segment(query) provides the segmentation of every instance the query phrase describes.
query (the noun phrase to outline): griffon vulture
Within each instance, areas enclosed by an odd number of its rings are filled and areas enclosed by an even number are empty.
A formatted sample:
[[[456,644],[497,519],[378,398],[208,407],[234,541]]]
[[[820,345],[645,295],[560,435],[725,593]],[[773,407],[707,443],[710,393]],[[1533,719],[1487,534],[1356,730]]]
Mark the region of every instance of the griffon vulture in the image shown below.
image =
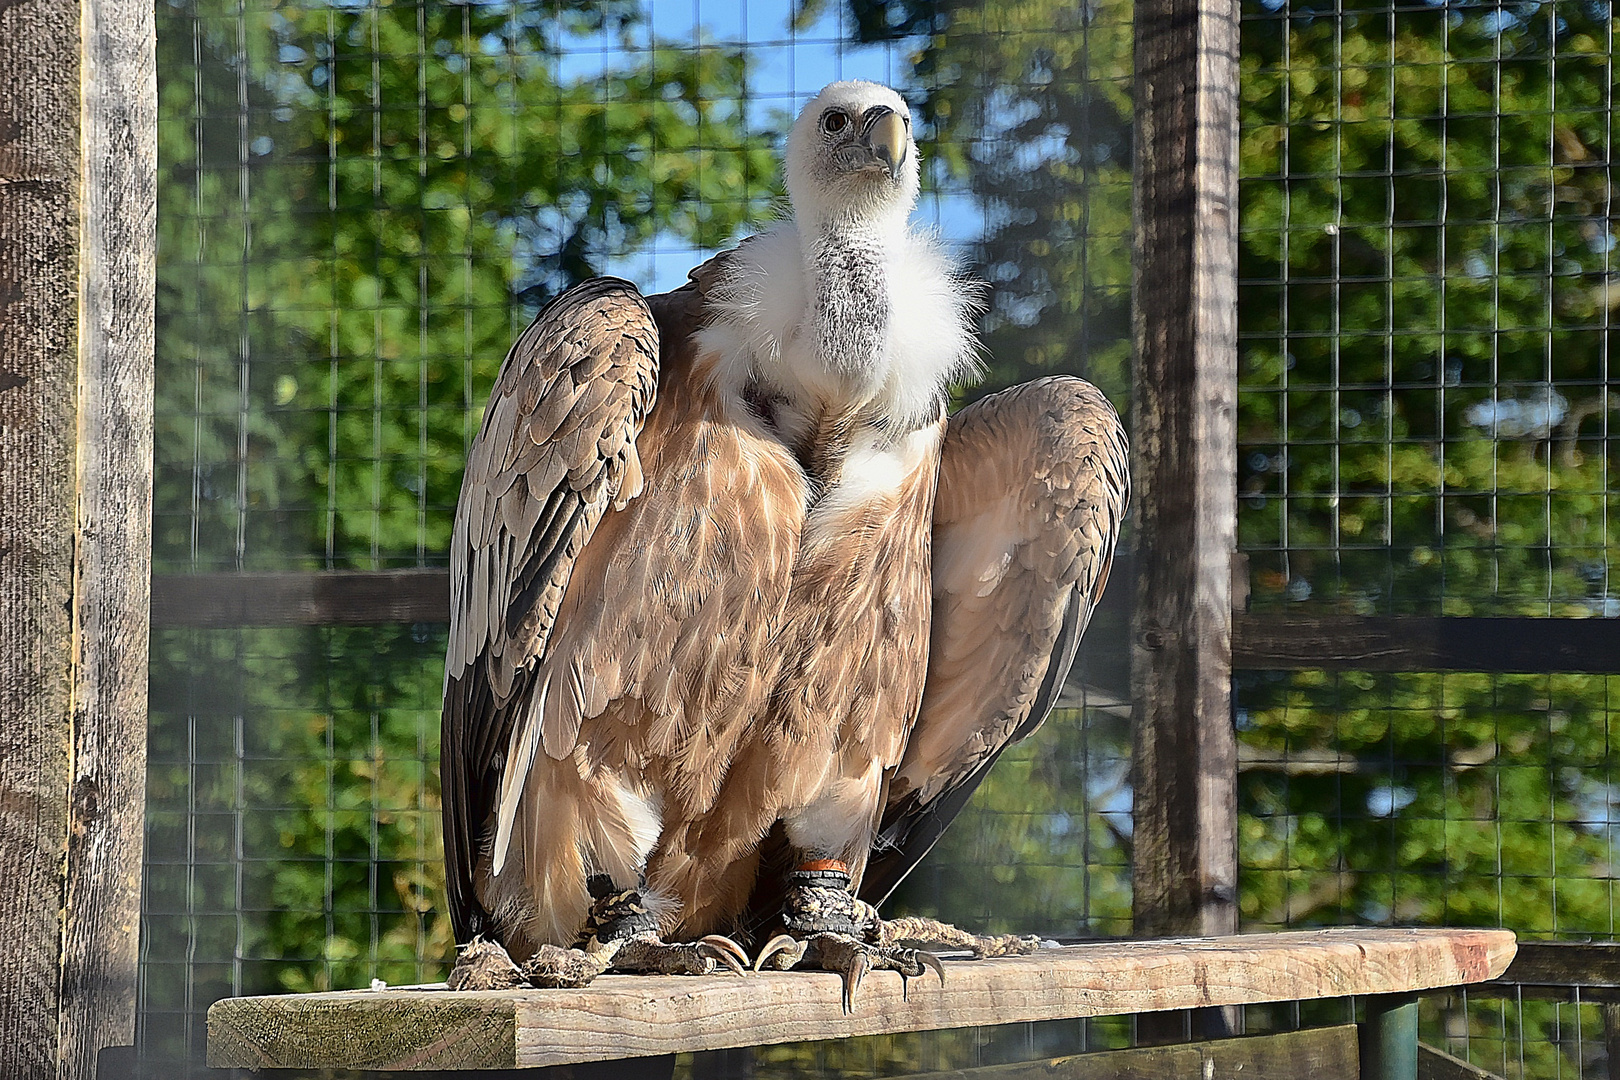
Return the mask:
[[[1126,499],[1125,438],[1102,394],[1074,377],[1048,378],[993,395],[946,419],[947,388],[974,374],[976,288],[958,274],[934,237],[908,224],[919,190],[918,154],[905,101],[878,84],[844,81],[824,88],[794,123],[786,148],[791,217],[696,269],[682,289],[644,298],[627,282],[605,277],[581,283],[544,309],[507,355],[469,457],[451,547],[452,606],[442,728],[443,815],[451,916],[463,949],[452,986],[582,985],[604,970],[691,973],[743,968],[742,942],[766,942],[759,962],[841,971],[847,997],[872,967],[918,974],[938,961],[900,943],[955,942],[983,954],[1031,949],[1033,938],[981,938],[926,919],[879,920],[873,906],[921,859],[1006,745],[1031,733],[1049,713],[1103,587]]]

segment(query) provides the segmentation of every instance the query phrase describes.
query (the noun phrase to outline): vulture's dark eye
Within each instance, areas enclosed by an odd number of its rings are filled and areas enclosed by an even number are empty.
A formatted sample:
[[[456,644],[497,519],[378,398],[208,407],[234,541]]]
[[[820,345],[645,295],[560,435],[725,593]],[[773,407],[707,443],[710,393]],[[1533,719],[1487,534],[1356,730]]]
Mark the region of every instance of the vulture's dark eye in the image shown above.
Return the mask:
[[[829,134],[835,134],[848,127],[849,119],[844,112],[835,109],[827,111],[823,116],[821,122],[822,130]]]

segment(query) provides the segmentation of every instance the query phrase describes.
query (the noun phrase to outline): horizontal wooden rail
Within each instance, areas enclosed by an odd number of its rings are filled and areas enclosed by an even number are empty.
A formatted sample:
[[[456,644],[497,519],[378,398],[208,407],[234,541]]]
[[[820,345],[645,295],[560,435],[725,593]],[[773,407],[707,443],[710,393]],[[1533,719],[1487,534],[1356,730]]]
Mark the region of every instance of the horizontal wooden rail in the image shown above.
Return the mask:
[[[1467,988],[1473,994],[1488,997],[1527,998],[1568,1001],[1576,999],[1620,1008],[1620,943],[1527,942],[1521,944],[1515,960],[1499,978]]]
[[[154,628],[223,628],[340,625],[380,625],[394,623],[447,623],[449,618],[448,571],[442,568],[411,568],[380,571],[226,572],[153,576],[150,613]]]
[[[1208,1078],[1318,1080],[1353,1080],[1361,1075],[1357,1025],[1349,1024],[1187,1043],[1088,1052],[1076,1055],[907,1076],[907,1080],[1148,1080],[1204,1080]],[[1420,1069],[1419,1080],[1429,1080]]]
[[[1233,630],[1233,665],[1235,669],[1268,670],[1322,669],[1419,672],[1423,671],[1558,672],[1620,673],[1620,620],[1559,618],[1290,615],[1264,613],[1235,615]],[[417,623],[440,624],[448,622],[448,571],[440,567],[387,570],[159,575],[152,580],[152,625],[156,628],[217,628]]]
[[[1501,975],[1514,954],[1513,934],[1494,930],[1343,929],[1311,932],[1136,942],[1102,942],[1043,950],[1029,957],[947,963],[944,986],[929,976],[905,981],[896,972],[872,972],[861,984],[851,1013],[842,1010],[840,979],[833,974],[801,972],[696,977],[606,976],[584,990],[453,992],[433,987],[224,999],[211,1006],[208,1018],[208,1064],[214,1067],[415,1069],[527,1067],[829,1038],[1203,1007],[1407,992],[1479,982]]]
[[[1620,943],[1612,942],[1592,943],[1570,942],[1525,942],[1520,944],[1514,960],[1498,981],[1516,984],[1620,989]]]
[[[1601,673],[1620,672],[1620,619],[1505,617],[1458,617],[1246,614],[1235,617],[1233,632],[1233,668],[1269,670],[1328,669],[1379,671],[1482,671],[1508,673],[1576,672]]]

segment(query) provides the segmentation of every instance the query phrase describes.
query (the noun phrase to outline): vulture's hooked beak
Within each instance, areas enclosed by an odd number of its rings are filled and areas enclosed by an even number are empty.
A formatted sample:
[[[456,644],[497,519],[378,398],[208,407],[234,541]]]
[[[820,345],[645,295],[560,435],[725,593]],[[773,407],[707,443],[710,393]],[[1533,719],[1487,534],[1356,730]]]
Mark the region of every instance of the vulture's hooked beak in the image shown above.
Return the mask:
[[[861,144],[870,154],[873,162],[880,162],[887,172],[891,180],[898,180],[909,151],[909,137],[906,123],[898,113],[884,106],[878,106],[867,112]]]

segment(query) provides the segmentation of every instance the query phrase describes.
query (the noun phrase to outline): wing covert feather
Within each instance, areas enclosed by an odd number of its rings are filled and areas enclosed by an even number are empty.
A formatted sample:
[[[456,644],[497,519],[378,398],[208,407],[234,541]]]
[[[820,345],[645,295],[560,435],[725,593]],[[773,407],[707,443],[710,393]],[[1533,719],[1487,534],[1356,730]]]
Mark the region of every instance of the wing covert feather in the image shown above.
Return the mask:
[[[599,277],[571,289],[545,308],[512,346],[498,376],[478,434],[469,452],[450,550],[451,624],[447,652],[441,758],[447,873],[452,914],[459,940],[488,928],[471,886],[481,830],[495,800],[517,713],[513,702],[531,689],[528,674],[544,652],[575,562],[605,512],[617,499],[635,453],[635,438],[656,397],[660,335],[647,303],[629,282]]]
[[[1100,391],[1078,378],[1058,376],[1027,383],[983,399],[952,417],[943,450],[934,519],[932,633],[924,697],[900,764],[890,781],[879,835],[860,891],[863,899],[879,904],[923,857],[971,795],[1003,749],[1031,734],[1051,711],[1106,579],[1128,496],[1127,442],[1120,419]]]

